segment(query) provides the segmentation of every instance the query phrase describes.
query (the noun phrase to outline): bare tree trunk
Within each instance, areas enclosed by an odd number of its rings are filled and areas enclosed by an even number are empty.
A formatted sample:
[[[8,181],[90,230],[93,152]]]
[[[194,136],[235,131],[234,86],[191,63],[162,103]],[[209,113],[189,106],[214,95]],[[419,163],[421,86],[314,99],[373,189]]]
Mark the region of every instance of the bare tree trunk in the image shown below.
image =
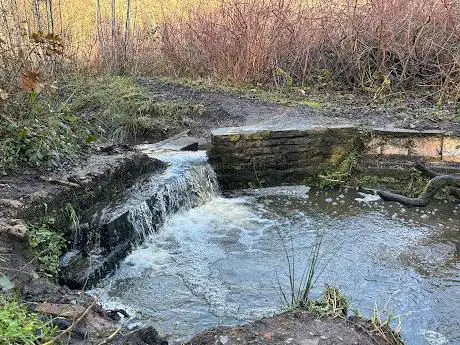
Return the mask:
[[[111,26],[112,32],[112,38],[115,38],[116,32],[116,0],[112,0],[111,2],[112,20],[112,28]]]
[[[22,17],[21,12],[18,7],[17,2],[16,0],[13,0],[14,8],[14,12],[16,16],[17,20],[15,21],[17,22],[16,27],[16,38],[19,43],[21,40],[21,35],[23,31],[23,23],[24,21]]]
[[[111,27],[112,33],[111,54],[111,60],[112,70],[115,66],[116,58],[116,8],[116,0],[112,0],[111,3],[112,19],[112,23]]]
[[[63,34],[63,22],[62,11],[61,0],[58,0],[58,4],[59,18],[59,22],[60,32],[59,30],[61,37]]]
[[[39,32],[42,32],[41,16],[40,9],[40,5],[39,0],[34,0],[34,5],[35,13],[37,28]]]
[[[131,11],[131,0],[127,0],[127,8],[126,15],[125,30],[124,49],[124,59],[126,60],[128,57],[128,48],[130,35],[130,31]]]
[[[101,12],[100,0],[97,0],[96,5],[96,24],[97,36],[97,40],[98,40],[101,52],[103,55],[104,49],[104,43],[103,34],[101,30],[102,17]]]
[[[54,17],[53,6],[53,2],[52,0],[48,0],[49,10],[49,17],[50,23],[51,33],[54,33]]]
[[[54,22],[53,15],[52,0],[46,0],[45,2],[47,21],[47,33],[53,33],[54,31]]]

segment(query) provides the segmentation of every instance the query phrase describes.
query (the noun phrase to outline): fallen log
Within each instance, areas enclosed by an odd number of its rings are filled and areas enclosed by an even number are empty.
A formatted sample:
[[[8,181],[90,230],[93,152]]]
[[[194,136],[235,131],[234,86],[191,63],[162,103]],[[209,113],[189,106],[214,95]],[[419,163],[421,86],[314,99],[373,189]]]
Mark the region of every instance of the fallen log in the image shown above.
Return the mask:
[[[460,188],[460,176],[450,175],[438,175],[431,179],[428,183],[424,190],[418,198],[414,198],[408,197],[398,194],[385,191],[377,191],[377,193],[383,200],[388,201],[395,201],[409,207],[423,207],[429,204],[433,199],[437,192],[441,189],[446,186],[451,186]]]

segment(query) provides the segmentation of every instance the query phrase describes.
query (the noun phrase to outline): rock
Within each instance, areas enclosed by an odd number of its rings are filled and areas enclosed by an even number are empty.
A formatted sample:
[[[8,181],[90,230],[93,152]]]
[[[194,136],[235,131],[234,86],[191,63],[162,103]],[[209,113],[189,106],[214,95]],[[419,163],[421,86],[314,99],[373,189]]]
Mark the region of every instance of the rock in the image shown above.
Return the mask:
[[[85,312],[85,308],[81,305],[65,304],[50,303],[44,302],[46,303],[41,303],[37,305],[35,311],[39,313],[54,316],[58,316],[67,317],[72,319],[76,319],[80,316]]]
[[[0,199],[0,206],[7,207],[14,209],[18,209],[24,205],[19,201],[17,200],[7,199]]]
[[[158,333],[154,328],[150,326],[150,327],[143,328],[136,331],[123,336],[118,339],[111,344],[115,345],[168,345],[168,342],[164,338],[160,337]]]
[[[0,235],[4,234],[18,240],[19,240],[23,241],[27,231],[27,227],[23,220],[17,219],[10,219],[0,218]]]

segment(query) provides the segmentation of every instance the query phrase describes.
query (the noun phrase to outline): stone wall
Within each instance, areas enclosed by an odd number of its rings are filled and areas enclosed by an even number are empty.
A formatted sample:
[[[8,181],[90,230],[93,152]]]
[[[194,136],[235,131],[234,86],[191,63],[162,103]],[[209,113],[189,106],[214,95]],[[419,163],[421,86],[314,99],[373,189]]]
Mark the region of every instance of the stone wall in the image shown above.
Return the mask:
[[[213,132],[211,147],[208,153],[210,161],[218,176],[220,184],[225,191],[240,188],[294,184],[306,184],[314,182],[318,179],[318,175],[334,168],[351,153],[356,153],[360,158],[359,167],[381,173],[391,171],[397,174],[406,171],[408,165],[421,158],[442,166],[458,168],[460,161],[460,138],[443,131],[419,131],[400,129],[361,128],[352,126],[337,126],[333,127],[313,127],[293,129],[280,129],[222,128]]]

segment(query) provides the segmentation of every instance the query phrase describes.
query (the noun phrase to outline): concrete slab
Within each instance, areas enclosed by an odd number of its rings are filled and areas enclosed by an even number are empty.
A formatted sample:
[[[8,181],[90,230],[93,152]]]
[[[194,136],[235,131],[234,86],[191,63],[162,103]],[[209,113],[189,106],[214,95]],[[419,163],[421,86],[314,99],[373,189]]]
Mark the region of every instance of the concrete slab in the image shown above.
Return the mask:
[[[180,151],[198,151],[199,147],[199,139],[193,137],[185,136],[176,139],[167,143],[160,145],[158,145],[159,148],[167,150]]]

